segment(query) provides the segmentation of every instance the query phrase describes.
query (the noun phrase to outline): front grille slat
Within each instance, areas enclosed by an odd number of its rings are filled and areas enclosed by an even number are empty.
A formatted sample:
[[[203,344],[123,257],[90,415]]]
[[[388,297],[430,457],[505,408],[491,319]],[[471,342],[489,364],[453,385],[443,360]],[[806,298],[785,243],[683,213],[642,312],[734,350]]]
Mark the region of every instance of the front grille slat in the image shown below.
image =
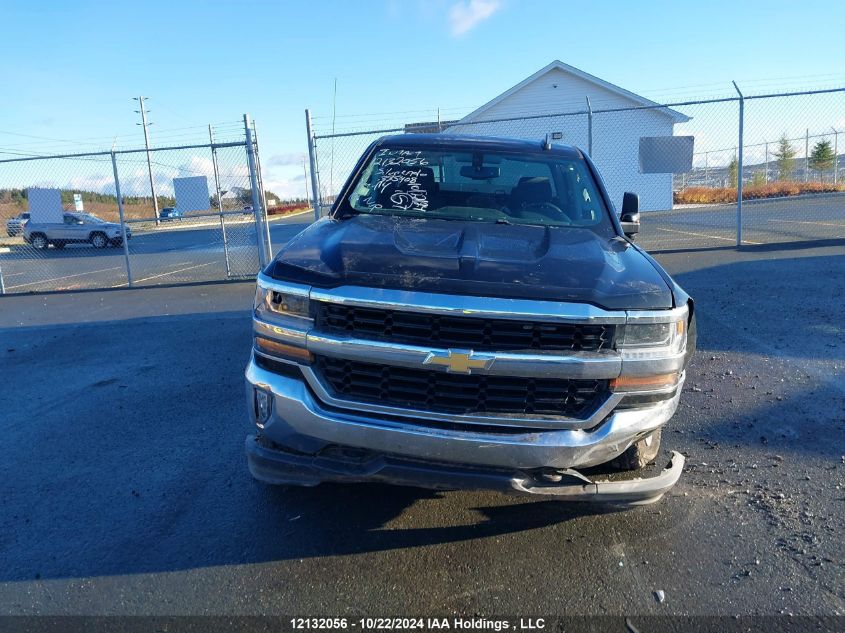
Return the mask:
[[[380,365],[331,357],[316,356],[315,369],[323,382],[331,391],[347,400],[408,408],[421,408],[430,411],[457,414],[498,414],[525,415],[532,414],[586,418],[608,397],[608,381],[588,379],[557,379],[495,376],[474,374],[454,374],[432,370]]]
[[[317,328],[322,331],[403,344],[429,346],[469,348],[479,351],[547,350],[552,351],[596,351],[612,348],[616,326],[604,324],[568,324],[472,317],[432,315],[388,309],[370,308],[323,302],[317,302]]]

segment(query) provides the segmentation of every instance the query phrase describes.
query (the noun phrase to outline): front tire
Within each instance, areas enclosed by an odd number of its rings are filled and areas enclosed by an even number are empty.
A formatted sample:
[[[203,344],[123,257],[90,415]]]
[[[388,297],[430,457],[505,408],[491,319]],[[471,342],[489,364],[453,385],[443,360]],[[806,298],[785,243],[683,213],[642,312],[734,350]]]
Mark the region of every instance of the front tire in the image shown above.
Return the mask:
[[[660,451],[661,435],[661,429],[658,429],[646,437],[632,444],[628,449],[615,459],[610,462],[615,469],[627,471],[638,470],[655,461]]]
[[[95,232],[90,237],[90,241],[93,247],[100,249],[104,248],[108,245],[109,241],[105,234],[99,232]]]
[[[30,239],[30,243],[32,247],[38,250],[46,250],[49,244],[49,243],[45,235],[39,233],[31,236]]]

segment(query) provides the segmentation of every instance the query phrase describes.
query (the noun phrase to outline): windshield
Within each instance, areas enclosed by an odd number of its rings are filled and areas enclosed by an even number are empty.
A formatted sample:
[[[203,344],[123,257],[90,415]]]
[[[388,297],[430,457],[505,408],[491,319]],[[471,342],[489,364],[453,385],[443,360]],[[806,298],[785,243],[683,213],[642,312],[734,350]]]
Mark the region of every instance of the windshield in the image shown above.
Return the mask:
[[[613,230],[608,213],[586,164],[583,160],[545,154],[522,154],[452,150],[422,150],[383,148],[375,153],[358,178],[347,201],[356,213],[397,215],[473,221],[591,228],[612,234]]]
[[[89,214],[79,214],[77,217],[86,223],[105,223],[105,220]]]

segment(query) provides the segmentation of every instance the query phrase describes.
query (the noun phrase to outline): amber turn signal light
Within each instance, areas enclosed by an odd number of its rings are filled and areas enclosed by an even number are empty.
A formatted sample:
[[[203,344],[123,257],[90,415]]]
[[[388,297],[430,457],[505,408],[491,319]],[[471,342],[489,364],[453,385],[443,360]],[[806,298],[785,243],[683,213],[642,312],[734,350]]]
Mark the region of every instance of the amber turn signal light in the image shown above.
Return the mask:
[[[661,389],[677,385],[679,378],[679,373],[671,373],[662,375],[648,376],[631,376],[615,378],[610,381],[610,387],[612,391],[617,392],[644,391],[648,391]]]
[[[262,337],[255,337],[255,345],[258,350],[265,353],[276,357],[310,364],[313,360],[313,355],[305,349]]]

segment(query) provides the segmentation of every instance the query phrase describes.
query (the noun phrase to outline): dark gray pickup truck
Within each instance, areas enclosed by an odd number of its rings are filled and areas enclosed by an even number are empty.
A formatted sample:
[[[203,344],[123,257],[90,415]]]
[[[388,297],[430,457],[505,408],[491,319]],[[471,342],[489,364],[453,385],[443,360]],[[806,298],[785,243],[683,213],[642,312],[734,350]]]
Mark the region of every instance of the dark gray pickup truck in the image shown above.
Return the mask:
[[[579,149],[536,142],[449,135],[386,136],[368,147],[338,196],[330,214],[295,237],[258,277],[254,313],[254,344],[246,375],[249,414],[257,430],[245,443],[252,475],[268,483],[312,486],[327,481],[380,481],[437,488],[490,488],[567,500],[596,500],[633,504],[655,502],[679,480],[685,459],[675,452],[655,477],[599,480],[578,470],[600,465],[628,471],[640,468],[658,458],[661,429],[675,413],[696,337],[693,301],[631,237],[639,230],[638,197],[627,193],[618,218],[595,166]]]

